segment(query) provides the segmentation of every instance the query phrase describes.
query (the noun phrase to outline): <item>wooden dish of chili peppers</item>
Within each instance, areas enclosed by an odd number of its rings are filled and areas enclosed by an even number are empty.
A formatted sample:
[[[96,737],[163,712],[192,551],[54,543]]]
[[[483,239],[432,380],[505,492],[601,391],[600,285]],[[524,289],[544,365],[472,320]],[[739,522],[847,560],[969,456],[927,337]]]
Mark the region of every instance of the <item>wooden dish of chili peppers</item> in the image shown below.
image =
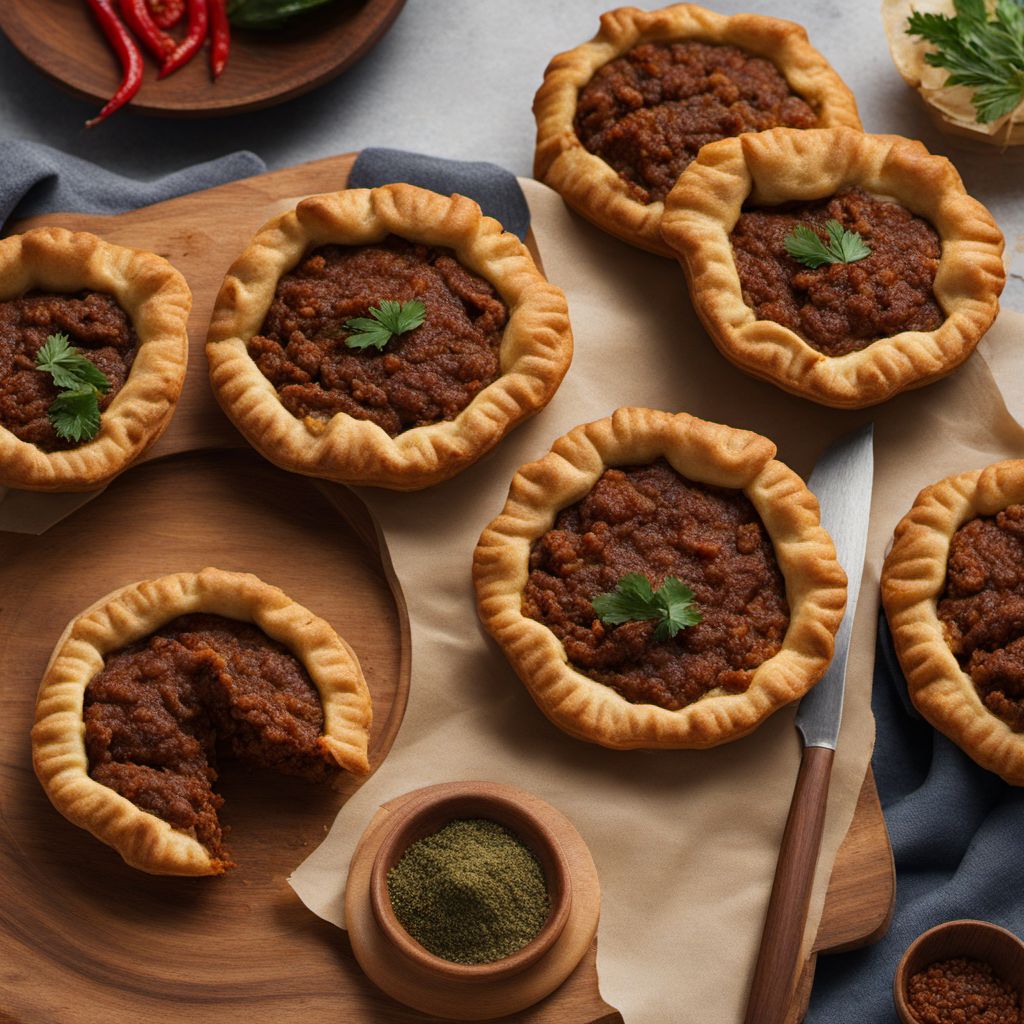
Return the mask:
[[[227,115],[275,105],[319,86],[361,59],[383,35],[403,8],[405,0],[335,0],[280,29],[267,32],[227,29],[224,0],[34,0],[30,3],[0,3],[0,28],[25,58],[58,83],[97,104],[97,117],[116,97],[131,109],[157,115],[191,117]]]

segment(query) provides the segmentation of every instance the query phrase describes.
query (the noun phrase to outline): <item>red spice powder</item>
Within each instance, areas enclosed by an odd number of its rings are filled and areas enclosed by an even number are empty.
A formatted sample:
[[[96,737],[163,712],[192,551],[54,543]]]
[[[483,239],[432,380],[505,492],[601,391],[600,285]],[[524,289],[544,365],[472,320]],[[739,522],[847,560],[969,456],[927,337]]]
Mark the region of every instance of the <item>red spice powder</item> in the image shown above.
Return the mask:
[[[1016,988],[998,976],[989,964],[972,959],[956,958],[934,963],[911,977],[908,986],[909,1005],[919,1024],[1021,1024],[1019,993]]]

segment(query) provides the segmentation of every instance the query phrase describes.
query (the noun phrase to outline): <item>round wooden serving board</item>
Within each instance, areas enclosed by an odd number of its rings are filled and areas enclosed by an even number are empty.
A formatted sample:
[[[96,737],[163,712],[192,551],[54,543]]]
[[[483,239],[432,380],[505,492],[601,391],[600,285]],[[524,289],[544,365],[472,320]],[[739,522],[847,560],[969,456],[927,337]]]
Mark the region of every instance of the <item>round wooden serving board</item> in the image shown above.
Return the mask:
[[[354,157],[349,154],[248,179],[113,217],[55,213],[10,226],[11,232],[48,224],[93,231],[116,243],[149,249],[167,257],[185,275],[193,291],[190,362],[184,393],[167,432],[139,463],[91,502],[39,537],[0,533],[0,825],[0,1018],[4,1024],[93,1024],[142,1019],[154,1024],[274,1024],[299,1018],[307,1024],[416,1023],[432,1019],[401,1006],[376,989],[359,970],[345,934],[307,911],[286,884],[286,877],[320,841],[355,784],[347,778],[334,790],[226,765],[220,788],[226,799],[222,813],[238,868],[217,880],[149,877],[122,864],[118,855],[66,821],[52,808],[32,772],[29,741],[36,689],[53,644],[70,618],[114,587],[140,578],[209,565],[255,572],[331,622],[359,655],[374,701],[373,763],[381,763],[398,731],[409,686],[409,629],[400,592],[367,511],[348,489],[282,473],[250,451],[220,411],[209,390],[203,346],[214,298],[229,265],[262,223],[307,195],[343,188]],[[870,772],[850,831],[835,863],[815,950],[848,948],[876,938],[887,923],[893,898],[892,856]],[[593,945],[569,979],[547,999],[514,1018],[521,1024],[613,1024],[622,1018],[599,997]],[[811,955],[791,1020],[800,1020],[813,975]]]
[[[238,451],[225,458],[218,453],[198,453],[144,465],[121,477],[99,498],[40,537],[0,536],[3,606],[0,622],[0,647],[4,652],[2,693],[3,843],[0,852],[0,958],[20,979],[15,985],[7,977],[4,1009],[20,1024],[126,1019],[175,1020],[187,996],[194,1019],[251,1020],[254,1004],[281,1005],[308,997],[312,969],[336,956],[284,882],[288,874],[318,843],[355,782],[345,774],[337,790],[225,764],[219,788],[227,800],[220,816],[232,828],[228,841],[239,867],[222,880],[155,878],[126,866],[115,852],[64,820],[51,806],[31,770],[29,739],[35,689],[63,624],[104,593],[133,580],[211,565],[257,573],[329,621],[355,647],[372,693],[374,709],[372,757],[378,763],[390,745],[401,719],[408,683],[399,616],[376,557],[339,522],[331,505],[309,482],[290,479],[254,454]]]
[[[406,0],[338,0],[300,20],[295,27],[270,31],[234,30],[227,69],[215,83],[210,78],[208,44],[184,68],[159,81],[156,62],[144,51],[145,78],[130,108],[166,116],[217,116],[268,107],[300,95],[328,81],[363,57],[386,32],[403,7]],[[58,83],[102,106],[117,88],[121,74],[119,62],[83,0],[7,0],[0,4],[0,28],[25,58]]]

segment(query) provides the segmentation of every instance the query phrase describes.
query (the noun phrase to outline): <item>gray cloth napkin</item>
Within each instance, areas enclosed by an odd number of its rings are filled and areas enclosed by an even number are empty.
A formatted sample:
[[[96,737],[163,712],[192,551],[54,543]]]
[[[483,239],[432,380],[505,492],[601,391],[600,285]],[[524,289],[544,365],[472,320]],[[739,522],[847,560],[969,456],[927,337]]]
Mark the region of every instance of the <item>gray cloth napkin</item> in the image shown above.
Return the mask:
[[[261,173],[266,169],[262,160],[253,153],[240,152],[180,170],[150,182],[136,181],[39,143],[16,139],[4,141],[0,147],[0,227],[12,216],[25,217],[48,212],[65,211],[105,214],[119,213],[240,178]]]
[[[896,906],[891,928],[881,942],[861,950],[819,958],[806,1024],[847,1024],[853,1020],[882,1024],[899,1021],[892,1003],[892,981],[898,961],[913,939],[933,925],[956,918],[985,919],[1024,936],[1024,888],[1020,868],[1024,831],[1024,789],[1009,786],[982,768],[920,717],[911,704],[883,616],[880,622],[872,702],[877,728],[873,768],[894,851],[897,874]]]
[[[350,173],[348,185],[353,188],[373,187],[394,182],[405,182],[446,195],[458,193],[476,200],[485,214],[498,220],[507,231],[515,233],[521,240],[525,238],[530,226],[529,207],[515,177],[506,170],[492,163],[459,161],[383,148],[368,148],[361,152]]]
[[[32,141],[6,140],[0,146],[0,228],[9,220],[49,212],[66,211],[106,214],[123,212],[264,171],[264,162],[252,153],[240,152],[178,171],[150,182],[140,182],[108,171],[88,162]],[[0,487],[0,530],[40,534],[92,499],[99,492],[48,494],[11,490]]]

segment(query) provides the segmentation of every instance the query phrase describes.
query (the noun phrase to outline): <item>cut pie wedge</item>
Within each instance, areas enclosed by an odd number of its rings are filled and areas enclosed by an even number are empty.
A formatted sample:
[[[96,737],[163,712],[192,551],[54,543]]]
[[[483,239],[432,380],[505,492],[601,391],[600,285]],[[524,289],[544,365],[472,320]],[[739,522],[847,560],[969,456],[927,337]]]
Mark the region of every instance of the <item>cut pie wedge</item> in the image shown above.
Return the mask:
[[[360,776],[367,773],[371,700],[355,654],[330,625],[255,576],[209,568],[197,573],[181,573],[130,585],[103,598],[69,624],[54,651],[39,690],[32,740],[33,764],[48,797],[65,817],[115,848],[129,865],[157,875],[218,875],[232,866],[217,814],[222,799],[215,792],[218,756],[226,753],[245,764],[320,781],[342,768]]]

